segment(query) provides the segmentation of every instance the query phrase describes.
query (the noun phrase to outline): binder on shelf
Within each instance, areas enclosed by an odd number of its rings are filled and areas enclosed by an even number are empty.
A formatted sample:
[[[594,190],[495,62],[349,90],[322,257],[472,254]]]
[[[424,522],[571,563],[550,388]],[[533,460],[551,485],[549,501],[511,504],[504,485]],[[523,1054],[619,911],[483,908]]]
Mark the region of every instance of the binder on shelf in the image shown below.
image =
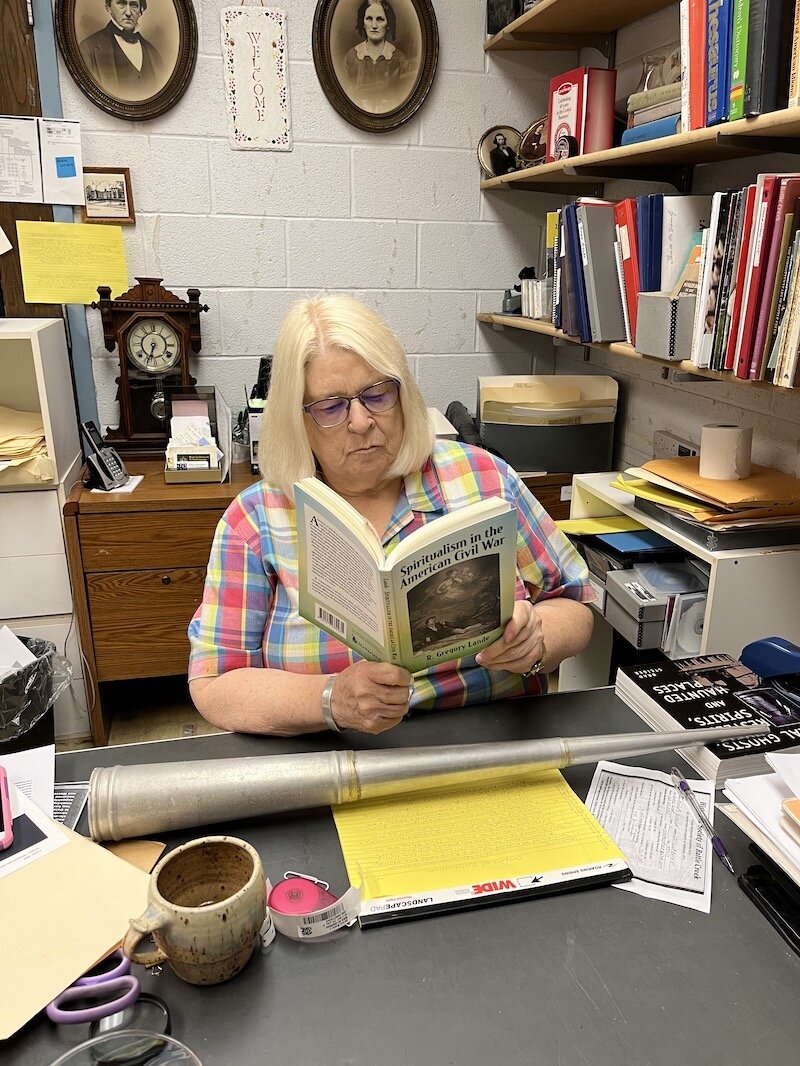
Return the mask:
[[[596,204],[592,205],[579,204],[576,209],[577,223],[580,237],[590,332],[590,339],[595,342],[611,342],[623,340],[626,334],[621,295],[615,271],[610,271],[609,266],[614,256],[615,230],[613,205]]]

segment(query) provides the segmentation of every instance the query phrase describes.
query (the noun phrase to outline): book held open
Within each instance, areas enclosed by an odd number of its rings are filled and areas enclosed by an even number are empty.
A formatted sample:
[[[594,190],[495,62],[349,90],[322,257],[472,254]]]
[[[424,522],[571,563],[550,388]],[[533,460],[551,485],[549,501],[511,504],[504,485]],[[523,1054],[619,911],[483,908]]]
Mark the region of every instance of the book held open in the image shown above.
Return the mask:
[[[410,534],[387,555],[370,521],[317,478],[306,478],[295,485],[298,537],[299,613],[368,660],[391,662],[415,672],[443,662],[473,656],[499,638],[513,613],[516,573],[516,514],[511,504],[499,497],[487,498],[435,519]]]

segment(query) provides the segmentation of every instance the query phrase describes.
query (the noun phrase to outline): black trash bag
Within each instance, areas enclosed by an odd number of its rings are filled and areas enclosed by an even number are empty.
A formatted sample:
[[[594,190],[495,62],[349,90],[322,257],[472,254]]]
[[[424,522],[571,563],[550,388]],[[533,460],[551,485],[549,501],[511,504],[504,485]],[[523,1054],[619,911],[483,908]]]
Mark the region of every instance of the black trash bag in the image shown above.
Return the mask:
[[[18,636],[19,640],[36,656],[36,661],[20,668],[0,680],[0,751],[21,750],[54,742],[53,702],[71,683],[71,666],[68,660],[57,654],[56,644],[44,639]]]

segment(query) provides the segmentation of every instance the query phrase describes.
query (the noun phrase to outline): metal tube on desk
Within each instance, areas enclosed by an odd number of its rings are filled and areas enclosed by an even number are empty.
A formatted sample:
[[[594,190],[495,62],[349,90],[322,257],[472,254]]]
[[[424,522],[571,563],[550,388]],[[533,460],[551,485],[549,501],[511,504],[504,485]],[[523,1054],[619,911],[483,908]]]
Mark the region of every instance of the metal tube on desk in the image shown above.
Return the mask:
[[[507,779],[549,769],[560,769],[604,759],[626,758],[686,746],[768,733],[768,726],[760,723],[744,726],[720,727],[665,733],[636,733],[463,745],[365,751],[336,751],[231,759],[95,768],[90,777],[89,822],[91,836],[96,840],[116,840],[153,833],[436,788],[448,788],[487,779]]]

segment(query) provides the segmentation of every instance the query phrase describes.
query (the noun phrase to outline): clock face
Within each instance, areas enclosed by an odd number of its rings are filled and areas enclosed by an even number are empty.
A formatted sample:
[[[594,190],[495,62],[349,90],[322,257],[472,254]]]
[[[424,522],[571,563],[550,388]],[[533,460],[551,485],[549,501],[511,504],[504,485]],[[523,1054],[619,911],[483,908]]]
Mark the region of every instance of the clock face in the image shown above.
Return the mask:
[[[166,373],[180,361],[181,353],[181,339],[176,330],[164,319],[152,317],[137,322],[127,334],[127,355],[132,364],[138,369],[149,374],[158,375]]]

